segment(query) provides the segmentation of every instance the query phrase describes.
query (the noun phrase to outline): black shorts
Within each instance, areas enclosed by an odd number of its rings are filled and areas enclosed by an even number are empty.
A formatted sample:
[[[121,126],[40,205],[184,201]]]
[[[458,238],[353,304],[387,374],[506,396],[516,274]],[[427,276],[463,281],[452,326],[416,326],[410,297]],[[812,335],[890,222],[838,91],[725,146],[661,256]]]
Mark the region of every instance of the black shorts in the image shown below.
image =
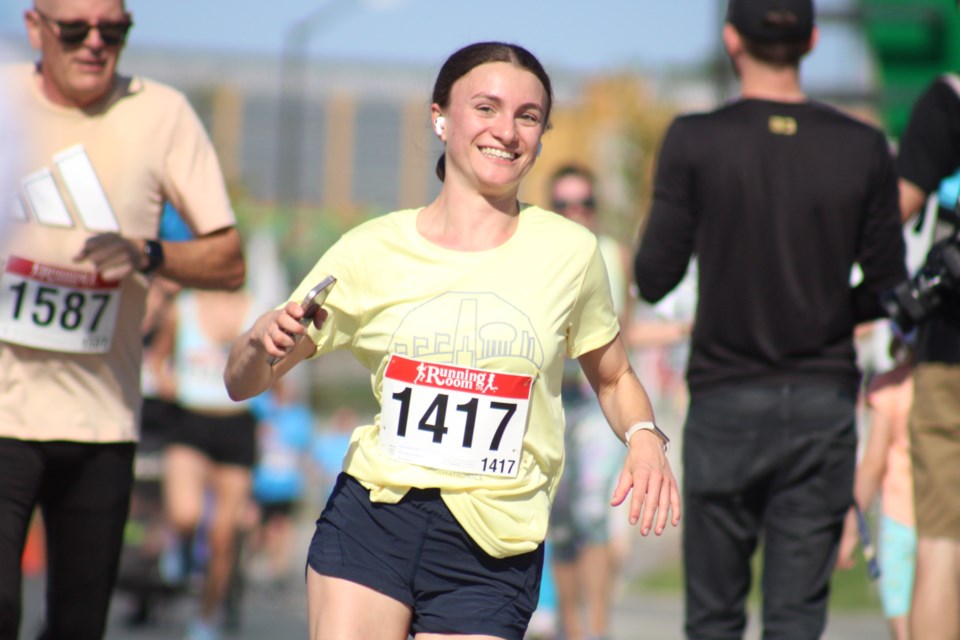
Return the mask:
[[[542,543],[535,551],[502,559],[490,557],[473,541],[448,510],[436,489],[413,489],[397,504],[372,503],[367,490],[353,478],[341,472],[317,526],[308,554],[308,565],[320,574],[347,580],[369,587],[411,607],[413,611],[410,633],[484,634],[514,640],[522,640],[539,597],[539,588],[544,559]]]
[[[257,424],[255,417],[248,411],[236,414],[222,415],[199,413],[180,407],[176,426],[171,431],[169,443],[187,446],[199,450],[216,463],[253,468],[257,456],[256,435]]]
[[[140,437],[137,449],[138,454],[159,452],[169,441],[176,428],[180,417],[180,409],[175,403],[157,398],[144,398],[141,413]]]
[[[274,502],[258,502],[260,513],[260,522],[264,523],[276,516],[291,517],[298,502],[294,501],[276,501]]]

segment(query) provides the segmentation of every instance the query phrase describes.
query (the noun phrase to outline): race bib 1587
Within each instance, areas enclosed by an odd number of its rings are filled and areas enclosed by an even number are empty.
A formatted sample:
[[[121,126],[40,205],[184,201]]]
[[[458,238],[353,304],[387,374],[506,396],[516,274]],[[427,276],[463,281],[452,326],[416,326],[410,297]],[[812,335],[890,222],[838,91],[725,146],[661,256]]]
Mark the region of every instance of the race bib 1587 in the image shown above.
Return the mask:
[[[104,282],[96,273],[37,263],[23,258],[10,257],[0,279],[0,340],[16,344],[47,350],[76,353],[104,353],[110,349],[120,301],[119,282]]]

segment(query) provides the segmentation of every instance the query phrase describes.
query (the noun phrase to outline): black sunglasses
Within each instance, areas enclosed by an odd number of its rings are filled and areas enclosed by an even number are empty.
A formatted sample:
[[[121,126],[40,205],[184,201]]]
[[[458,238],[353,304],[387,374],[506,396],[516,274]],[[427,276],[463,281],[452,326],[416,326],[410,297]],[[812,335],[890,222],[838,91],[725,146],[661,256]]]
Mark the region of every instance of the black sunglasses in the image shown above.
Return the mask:
[[[593,209],[596,207],[596,200],[592,197],[587,197],[587,198],[576,200],[572,200],[554,199],[552,202],[552,206],[555,211],[558,211],[566,209],[571,206],[575,205],[579,205],[584,208]]]
[[[97,29],[103,42],[108,46],[118,46],[123,44],[127,34],[133,23],[129,18],[119,21],[108,21],[100,20],[95,23],[79,20],[64,21],[51,18],[37,9],[33,9],[38,15],[51,26],[55,26],[54,32],[61,44],[68,46],[79,46],[85,41],[92,29]]]

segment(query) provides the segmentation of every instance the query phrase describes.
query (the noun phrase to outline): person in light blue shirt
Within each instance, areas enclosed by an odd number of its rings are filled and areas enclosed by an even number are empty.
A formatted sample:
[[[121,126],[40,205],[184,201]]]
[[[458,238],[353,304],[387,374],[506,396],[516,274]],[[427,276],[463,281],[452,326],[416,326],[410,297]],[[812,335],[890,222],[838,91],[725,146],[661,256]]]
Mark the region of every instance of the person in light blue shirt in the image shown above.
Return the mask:
[[[269,391],[253,399],[251,408],[258,420],[258,441],[259,459],[253,470],[252,494],[261,514],[254,547],[264,556],[267,582],[283,589],[291,575],[292,548],[296,509],[304,497],[306,486],[305,467],[313,433],[313,415],[309,407],[298,399],[290,386],[279,383]]]

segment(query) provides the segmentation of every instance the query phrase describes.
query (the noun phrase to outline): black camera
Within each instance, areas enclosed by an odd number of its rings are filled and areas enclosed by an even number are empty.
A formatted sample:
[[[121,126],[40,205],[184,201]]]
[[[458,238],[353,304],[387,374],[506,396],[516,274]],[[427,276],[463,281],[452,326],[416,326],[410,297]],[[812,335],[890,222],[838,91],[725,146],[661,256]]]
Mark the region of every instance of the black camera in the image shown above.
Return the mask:
[[[915,275],[881,296],[881,302],[887,314],[904,333],[908,332],[928,318],[940,308],[945,296],[960,296],[960,232],[952,235],[932,245],[925,262]]]

